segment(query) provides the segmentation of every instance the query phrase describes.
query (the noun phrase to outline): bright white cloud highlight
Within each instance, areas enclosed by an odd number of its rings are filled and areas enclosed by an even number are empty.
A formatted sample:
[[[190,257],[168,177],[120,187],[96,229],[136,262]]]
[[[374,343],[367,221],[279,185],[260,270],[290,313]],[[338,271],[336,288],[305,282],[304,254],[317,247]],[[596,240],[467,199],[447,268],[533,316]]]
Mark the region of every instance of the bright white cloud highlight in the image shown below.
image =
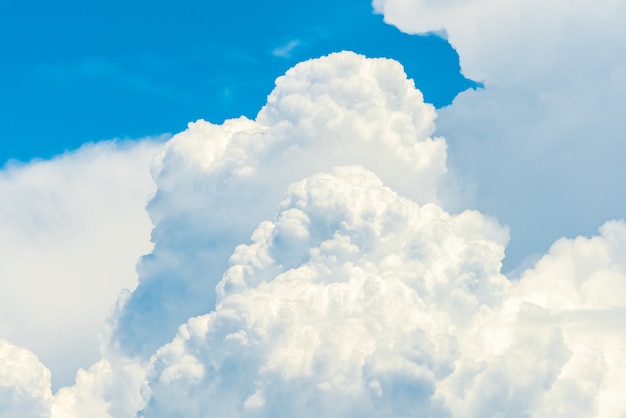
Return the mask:
[[[499,274],[508,234],[506,230],[473,210],[453,217],[435,205],[420,206],[384,187],[378,178],[358,166],[335,169],[333,174],[319,174],[290,187],[273,222],[262,222],[252,237],[252,244],[239,246],[231,258],[231,266],[218,286],[218,302],[214,313],[190,319],[173,342],[159,349],[150,376],[151,397],[141,417],[222,415],[243,417],[302,416],[410,416],[421,415],[464,417],[503,416],[621,416],[626,410],[626,404],[620,395],[625,377],[626,335],[618,329],[626,317],[621,296],[626,285],[626,273],[622,254],[626,244],[626,225],[622,222],[606,223],[598,237],[558,241],[544,258],[515,283]]]
[[[279,57],[286,58],[290,58],[293,51],[303,43],[299,40],[295,39],[296,40],[291,40],[283,45],[277,47],[272,50],[272,55]]]

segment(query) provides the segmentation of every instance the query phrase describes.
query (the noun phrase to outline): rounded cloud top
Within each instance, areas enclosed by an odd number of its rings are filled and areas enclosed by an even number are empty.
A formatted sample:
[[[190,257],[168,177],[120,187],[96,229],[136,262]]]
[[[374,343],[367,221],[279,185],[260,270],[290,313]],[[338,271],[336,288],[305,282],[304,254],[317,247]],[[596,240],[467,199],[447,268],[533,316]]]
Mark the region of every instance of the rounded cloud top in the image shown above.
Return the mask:
[[[420,203],[437,201],[437,186],[446,170],[446,146],[444,138],[432,138],[436,113],[432,105],[424,103],[422,95],[407,77],[399,63],[386,59],[369,59],[351,52],[342,52],[298,64],[277,80],[276,87],[255,121],[246,118],[230,119],[219,125],[199,120],[171,139],[158,157],[154,169],[158,190],[148,209],[155,226],[153,234],[156,249],[140,263],[140,284],[120,313],[114,338],[128,352],[147,356],[172,337],[178,325],[190,317],[207,312],[214,307],[214,288],[227,266],[228,257],[238,243],[246,241],[259,222],[272,217],[289,184],[339,165],[360,165],[372,171],[397,192]],[[160,327],[152,326],[158,317]]]
[[[336,165],[358,164],[374,171],[388,184],[400,192],[420,201],[429,201],[435,198],[437,182],[445,171],[446,147],[443,138],[431,138],[435,125],[436,112],[432,105],[424,103],[422,94],[407,77],[399,63],[388,59],[372,59],[350,52],[342,52],[298,64],[277,80],[275,88],[269,96],[268,101],[254,121],[243,118],[225,121],[223,125],[215,125],[201,120],[190,124],[187,130],[175,136],[166,147],[161,156],[159,181],[175,168],[186,163],[193,163],[203,171],[217,176],[240,179],[253,177],[255,182],[264,183],[281,178],[277,187],[281,194],[287,184]]]

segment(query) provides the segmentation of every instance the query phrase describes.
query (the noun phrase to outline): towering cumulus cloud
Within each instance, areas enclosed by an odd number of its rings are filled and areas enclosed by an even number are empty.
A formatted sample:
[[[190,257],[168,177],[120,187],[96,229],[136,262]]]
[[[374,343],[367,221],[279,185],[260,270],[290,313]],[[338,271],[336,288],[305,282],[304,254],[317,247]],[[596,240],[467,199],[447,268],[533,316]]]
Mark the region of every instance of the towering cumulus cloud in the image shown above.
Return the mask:
[[[446,172],[446,142],[433,136],[435,114],[396,62],[344,52],[299,64],[282,77],[255,120],[229,120],[218,126],[199,120],[167,143],[153,166],[158,190],[148,208],[154,224],[154,251],[140,262],[138,288],[121,296],[110,318],[102,360],[77,375],[76,384],[51,395],[48,390],[49,372],[34,359],[6,343],[0,350],[13,350],[9,378],[1,381],[3,393],[27,392],[27,397],[12,396],[8,410],[31,406],[54,418],[93,417],[97,418],[316,417],[615,417],[626,416],[626,402],[620,395],[626,381],[626,335],[620,325],[626,317],[626,223],[617,220],[604,224],[596,237],[558,240],[534,267],[512,281],[500,272],[510,231],[493,219],[473,209],[450,214],[438,198],[438,186]],[[33,378],[18,379],[19,368],[17,364]]]
[[[431,105],[424,104],[422,95],[406,77],[400,64],[387,60],[369,60],[351,53],[343,53],[297,65],[281,78],[255,121],[242,118],[215,125],[202,121],[190,124],[188,130],[174,137],[166,146],[155,169],[159,191],[148,208],[154,223],[155,250],[139,265],[140,285],[122,308],[113,337],[127,354],[147,356],[171,338],[179,324],[191,316],[206,313],[215,306],[214,288],[228,265],[228,257],[238,243],[246,242],[259,221],[273,217],[281,197],[290,183],[340,164],[360,164],[374,170],[386,183],[421,202],[433,201],[437,184],[445,168],[446,147],[443,138],[429,138],[434,130],[435,111]]]

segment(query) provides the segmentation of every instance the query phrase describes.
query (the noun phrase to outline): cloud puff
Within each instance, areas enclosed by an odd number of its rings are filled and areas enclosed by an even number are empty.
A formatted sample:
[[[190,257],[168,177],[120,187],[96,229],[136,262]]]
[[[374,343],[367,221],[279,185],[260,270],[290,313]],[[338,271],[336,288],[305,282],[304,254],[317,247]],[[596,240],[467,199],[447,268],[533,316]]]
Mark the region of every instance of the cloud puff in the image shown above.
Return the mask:
[[[626,212],[626,202],[620,197],[626,194],[626,169],[622,159],[626,149],[622,136],[622,113],[626,103],[626,55],[618,52],[626,49],[626,30],[621,29],[626,18],[626,10],[620,1],[595,2],[590,0],[578,1],[574,4],[566,1],[515,0],[506,2],[487,0],[461,0],[432,2],[421,0],[375,0],[374,7],[385,16],[385,20],[410,33],[445,29],[449,41],[459,53],[462,70],[465,76],[484,82],[485,89],[461,93],[452,105],[440,111],[437,132],[448,139],[452,170],[460,177],[473,180],[477,184],[476,205],[482,212],[494,214],[513,229],[506,264],[512,269],[526,256],[535,252],[540,255],[559,237],[593,233],[605,220],[623,217]]]
[[[475,317],[460,344],[463,355],[457,360],[455,372],[441,383],[441,391],[456,417],[502,416],[573,417],[605,417],[622,416],[626,411],[626,403],[620,394],[626,377],[623,366],[626,359],[626,335],[619,324],[626,320],[623,295],[626,284],[626,272],[623,255],[626,238],[626,223],[613,221],[601,226],[599,236],[558,240],[532,269],[526,270],[518,280],[512,281],[500,308]]]
[[[387,183],[403,194],[421,202],[436,200],[436,188],[445,169],[446,146],[443,138],[431,138],[436,114],[432,106],[424,103],[422,96],[397,62],[384,59],[371,59],[348,52],[300,63],[278,79],[265,107],[260,111],[255,121],[244,118],[227,120],[222,126],[200,121],[190,124],[188,129],[172,138],[165,147],[154,170],[158,190],[148,209],[155,226],[153,234],[156,249],[139,264],[139,285],[116,317],[116,330],[112,338],[127,354],[148,356],[158,347],[172,338],[178,326],[189,317],[205,313],[214,307],[214,288],[228,265],[227,260],[236,245],[247,240],[259,221],[271,218],[282,195],[290,183],[340,164],[359,164],[373,170]]]
[[[554,243],[549,252],[539,260],[534,268],[526,271],[517,285],[515,294],[508,303],[523,300],[541,308],[549,313],[542,318],[548,326],[557,327],[562,331],[565,341],[572,353],[572,358],[564,368],[552,391],[553,411],[544,415],[552,417],[557,405],[566,405],[569,392],[577,393],[577,401],[567,416],[592,416],[594,411],[589,409],[590,404],[597,406],[597,417],[623,416],[626,411],[621,389],[626,382],[624,367],[626,363],[626,333],[621,325],[626,319],[626,224],[622,221],[611,221],[601,226],[599,235],[589,238],[561,239]]]
[[[61,388],[55,396],[51,408],[52,418],[75,418],[79,417],[110,418],[133,417],[144,403],[142,391],[146,365],[136,359],[125,358],[108,352],[105,357],[86,370],[82,369],[78,370],[74,385]]]
[[[50,372],[38,359],[32,352],[12,344],[0,338],[0,418],[12,418],[18,416],[38,418],[49,417],[50,405],[52,397],[50,378]]]
[[[591,69],[598,70],[608,61],[623,62],[622,58],[613,54],[606,54],[606,48],[626,41],[626,33],[609,26],[619,21],[625,12],[619,1],[609,0],[601,7],[589,0],[581,0],[574,5],[564,0],[558,0],[548,3],[537,0],[522,1],[514,0],[505,4],[494,0],[450,0],[437,3],[425,0],[375,0],[371,3],[376,11],[383,14],[386,22],[408,33],[445,32],[446,38],[459,53],[462,70],[467,77],[494,83],[513,83],[530,82],[538,76],[555,75],[561,65],[567,62],[575,62],[581,65],[577,70],[582,74]],[[552,80],[557,83],[564,82],[573,75],[564,73],[565,78]],[[598,45],[594,42],[601,39],[607,41],[608,45]],[[591,52],[588,48],[596,48],[594,56],[586,55]],[[585,38],[587,42],[577,43]]]
[[[0,171],[0,276],[2,283],[0,293],[0,336],[33,351],[52,369],[56,386],[70,384],[78,367],[86,367],[99,358],[98,332],[112,303],[122,288],[134,288],[136,284],[135,266],[138,257],[151,249],[150,236],[151,223],[143,208],[155,188],[149,174],[149,163],[161,143],[155,140],[145,140],[134,143],[109,141],[88,145],[48,161],[36,161],[26,164],[11,163]]]

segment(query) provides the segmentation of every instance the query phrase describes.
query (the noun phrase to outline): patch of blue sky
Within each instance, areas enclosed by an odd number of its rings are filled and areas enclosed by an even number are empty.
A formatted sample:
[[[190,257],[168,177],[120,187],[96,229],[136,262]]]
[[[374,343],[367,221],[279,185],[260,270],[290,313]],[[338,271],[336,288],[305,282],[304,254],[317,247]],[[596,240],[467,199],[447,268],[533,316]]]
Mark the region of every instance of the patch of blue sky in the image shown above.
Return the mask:
[[[423,36],[407,35],[384,23],[381,16],[373,14],[370,2],[366,0],[299,2],[277,1],[258,2],[249,0],[218,2],[187,0],[175,3],[162,1],[133,1],[84,2],[64,0],[56,2],[33,1],[25,2],[8,1],[0,3],[0,48],[4,63],[0,69],[0,165],[11,159],[27,161],[33,158],[47,158],[87,142],[115,138],[137,138],[184,130],[187,122],[202,118],[219,124],[225,119],[244,115],[253,118],[264,103],[274,84],[274,80],[297,62],[342,50],[351,50],[372,57],[389,57],[400,61],[428,101],[439,107],[449,104],[459,92],[479,85],[460,75],[457,54],[445,40],[435,35]]]

